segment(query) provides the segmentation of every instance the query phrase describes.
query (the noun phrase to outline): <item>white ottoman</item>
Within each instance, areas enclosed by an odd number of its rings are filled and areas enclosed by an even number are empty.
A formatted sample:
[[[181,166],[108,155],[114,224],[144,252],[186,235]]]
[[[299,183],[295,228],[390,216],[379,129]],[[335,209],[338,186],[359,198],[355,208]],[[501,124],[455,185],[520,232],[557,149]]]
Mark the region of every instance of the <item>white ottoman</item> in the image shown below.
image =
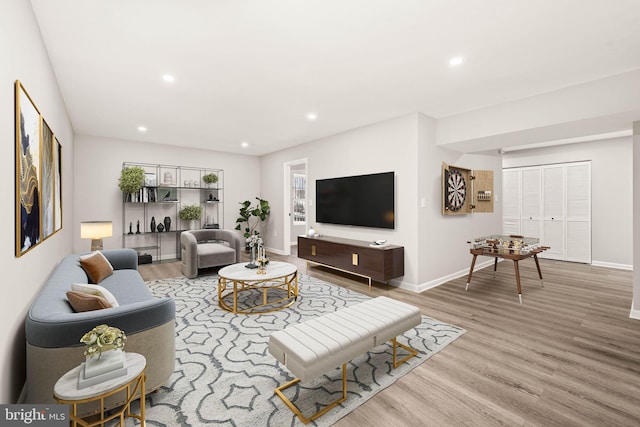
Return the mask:
[[[346,362],[367,351],[390,340],[393,344],[393,358],[394,368],[417,355],[417,351],[396,341],[396,336],[420,324],[422,320],[420,312],[417,307],[385,297],[379,297],[351,306],[297,325],[293,325],[271,334],[269,341],[269,352],[298,378],[275,389],[275,392],[305,424],[319,417],[346,399]],[[342,397],[307,419],[281,391],[298,382],[312,379],[341,365],[343,372],[343,393]],[[396,360],[397,345],[411,353],[400,361]]]

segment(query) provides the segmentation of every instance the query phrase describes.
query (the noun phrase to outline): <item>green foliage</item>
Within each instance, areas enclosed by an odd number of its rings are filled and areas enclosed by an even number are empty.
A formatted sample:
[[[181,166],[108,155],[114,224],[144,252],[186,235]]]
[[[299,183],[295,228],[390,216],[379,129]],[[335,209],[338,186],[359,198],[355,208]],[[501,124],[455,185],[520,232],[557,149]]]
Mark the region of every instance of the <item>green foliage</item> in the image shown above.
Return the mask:
[[[143,186],[145,181],[145,172],[143,168],[137,166],[135,167],[127,167],[122,169],[120,178],[119,179],[119,188],[125,193],[135,193],[139,191]]]
[[[217,174],[213,173],[210,173],[203,176],[202,179],[206,184],[210,184],[218,182],[218,178]]]
[[[252,235],[258,235],[259,233],[256,228],[260,223],[266,220],[270,213],[270,207],[269,202],[256,196],[257,203],[254,207],[249,200],[240,203],[241,207],[239,211],[239,216],[236,220],[236,230],[244,230],[244,237],[248,238]],[[244,222],[246,225],[243,229]]]
[[[179,218],[186,221],[195,220],[200,220],[202,213],[202,207],[198,205],[186,205],[182,207],[178,213]]]

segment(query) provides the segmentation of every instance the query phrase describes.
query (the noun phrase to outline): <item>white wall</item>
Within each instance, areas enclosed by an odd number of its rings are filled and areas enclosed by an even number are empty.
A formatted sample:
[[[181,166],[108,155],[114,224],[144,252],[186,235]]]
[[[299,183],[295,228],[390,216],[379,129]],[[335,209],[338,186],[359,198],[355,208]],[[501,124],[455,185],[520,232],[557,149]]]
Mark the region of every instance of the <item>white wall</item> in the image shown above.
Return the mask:
[[[3,273],[3,284],[6,297],[0,300],[0,322],[3,330],[0,336],[0,403],[16,403],[25,379],[25,351],[24,322],[28,308],[50,271],[62,256],[71,252],[73,232],[71,225],[73,221],[73,151],[74,141],[72,128],[35,20],[28,0],[3,0],[0,5],[0,82],[0,181],[0,188],[3,195],[3,207],[0,211],[0,239],[3,243],[0,247],[0,256]],[[15,125],[14,80],[20,80],[62,145],[62,164],[63,228],[19,258],[15,258],[15,168]]]
[[[435,144],[436,121],[424,115],[419,115],[419,197],[420,201],[418,234],[420,243],[419,260],[419,282],[417,290],[421,291],[436,286],[454,278],[467,274],[472,259],[467,242],[472,238],[501,232],[502,223],[502,210],[500,202],[494,202],[494,212],[447,216],[442,216],[442,162],[474,170],[494,170],[494,195],[500,199],[502,185],[501,177],[502,159],[496,156],[464,154],[444,148]],[[483,266],[481,258],[477,264]],[[423,198],[426,204],[422,208]]]
[[[105,249],[122,247],[122,193],[118,187],[118,182],[123,162],[150,163],[218,169],[224,169],[224,229],[234,229],[241,201],[254,199],[260,192],[260,163],[258,157],[163,145],[86,136],[76,136],[75,155],[76,159],[75,218],[74,229],[79,230],[80,221],[97,220],[113,220],[114,237],[103,239]],[[79,233],[75,233],[74,252],[89,251],[90,242],[79,238]]]
[[[503,155],[503,164],[505,168],[591,160],[592,194],[592,264],[597,265],[630,269],[633,264],[633,239],[631,231],[633,224],[633,157],[633,145],[631,136],[606,140],[580,143],[536,149],[509,152]]]
[[[262,157],[263,196],[271,201],[272,209],[267,238],[268,245],[282,250],[282,226],[285,220],[281,206],[283,163],[303,157],[308,159],[310,200],[315,201],[315,179],[389,171],[396,172],[396,230],[385,230],[314,223],[315,209],[312,205],[309,210],[310,223],[323,234],[363,240],[386,239],[391,243],[405,246],[405,275],[400,283],[393,284],[418,292],[444,282],[467,272],[471,259],[466,241],[480,234],[495,233],[501,229],[501,206],[497,204],[494,214],[475,214],[456,217],[443,217],[441,213],[441,162],[445,162],[473,169],[494,169],[496,188],[501,188],[501,159],[496,156],[465,155],[435,146],[435,120],[421,114],[414,114],[367,126]],[[422,198],[426,207],[421,207]]]
[[[633,240],[633,260],[635,266],[640,266],[640,121],[635,121],[633,124],[632,157],[634,166],[633,171],[633,226],[631,236]],[[632,279],[633,287],[633,294],[631,310],[631,318],[640,319],[640,268],[634,268]]]
[[[308,158],[307,171],[308,177],[309,199],[313,203],[309,207],[308,224],[313,226],[323,234],[368,241],[382,239],[405,247],[405,275],[402,282],[417,283],[417,191],[417,116],[414,114],[360,128],[267,155],[261,158],[262,188],[262,196],[270,201],[272,211],[265,235],[267,246],[280,251],[284,250],[283,233],[283,225],[288,219],[283,211],[283,163],[303,158]],[[396,175],[396,228],[392,230],[320,224],[315,223],[315,179],[383,172],[394,171]]]
[[[630,129],[632,122],[640,117],[640,69],[544,94],[440,119],[438,120],[437,143],[466,152],[478,151],[473,146],[481,146],[481,150],[493,149],[605,133]]]

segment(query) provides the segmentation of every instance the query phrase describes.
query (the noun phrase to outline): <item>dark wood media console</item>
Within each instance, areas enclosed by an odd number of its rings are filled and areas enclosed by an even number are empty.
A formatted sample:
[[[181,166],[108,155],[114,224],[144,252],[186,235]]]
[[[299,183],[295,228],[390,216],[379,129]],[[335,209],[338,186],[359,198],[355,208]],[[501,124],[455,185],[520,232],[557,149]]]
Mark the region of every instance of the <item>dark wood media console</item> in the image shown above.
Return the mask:
[[[403,246],[390,245],[379,247],[372,247],[369,242],[333,237],[314,237],[298,236],[298,257],[313,263],[360,276],[368,279],[370,289],[372,280],[384,282],[404,275],[404,250]]]

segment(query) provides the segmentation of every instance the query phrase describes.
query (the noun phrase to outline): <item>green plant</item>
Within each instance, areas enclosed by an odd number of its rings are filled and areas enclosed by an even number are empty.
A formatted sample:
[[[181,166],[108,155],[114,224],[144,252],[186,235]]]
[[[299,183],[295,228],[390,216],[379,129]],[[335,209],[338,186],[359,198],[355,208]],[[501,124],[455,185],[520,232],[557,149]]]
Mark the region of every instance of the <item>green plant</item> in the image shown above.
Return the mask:
[[[202,211],[201,206],[197,205],[186,205],[182,207],[178,213],[179,219],[189,221],[192,220],[197,220],[201,219]]]
[[[257,202],[255,206],[251,206],[251,202],[248,200],[239,203],[242,205],[239,211],[239,216],[236,220],[236,230],[243,230],[242,224],[246,223],[244,230],[244,237],[249,238],[250,236],[259,234],[256,228],[260,223],[266,220],[270,213],[270,209],[269,202],[256,196]]]
[[[206,184],[212,184],[218,182],[218,178],[217,174],[213,173],[210,173],[203,176],[202,179]]]
[[[119,179],[119,188],[125,193],[135,193],[139,191],[143,186],[145,181],[145,170],[141,167],[136,166],[134,167],[126,167],[122,169],[120,178]]]

